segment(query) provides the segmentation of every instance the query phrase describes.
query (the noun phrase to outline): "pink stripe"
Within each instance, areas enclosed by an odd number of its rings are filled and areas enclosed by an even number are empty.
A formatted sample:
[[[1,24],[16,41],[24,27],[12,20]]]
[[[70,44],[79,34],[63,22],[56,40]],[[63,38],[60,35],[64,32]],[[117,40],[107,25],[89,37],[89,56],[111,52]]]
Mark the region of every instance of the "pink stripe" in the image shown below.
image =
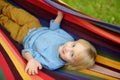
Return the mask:
[[[107,75],[118,78],[120,78],[120,73],[116,72],[106,68],[102,67],[98,65],[94,65],[91,69],[90,67],[90,70],[101,73]]]

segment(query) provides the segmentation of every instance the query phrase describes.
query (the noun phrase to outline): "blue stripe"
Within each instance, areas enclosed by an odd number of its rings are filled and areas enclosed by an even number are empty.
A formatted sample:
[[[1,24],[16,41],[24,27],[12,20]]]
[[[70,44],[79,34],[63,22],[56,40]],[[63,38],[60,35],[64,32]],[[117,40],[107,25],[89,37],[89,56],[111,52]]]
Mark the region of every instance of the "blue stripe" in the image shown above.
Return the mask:
[[[65,77],[69,77],[70,79],[71,80],[90,80],[90,79],[80,76],[78,76],[71,74],[59,71],[52,71],[56,74],[58,74]]]

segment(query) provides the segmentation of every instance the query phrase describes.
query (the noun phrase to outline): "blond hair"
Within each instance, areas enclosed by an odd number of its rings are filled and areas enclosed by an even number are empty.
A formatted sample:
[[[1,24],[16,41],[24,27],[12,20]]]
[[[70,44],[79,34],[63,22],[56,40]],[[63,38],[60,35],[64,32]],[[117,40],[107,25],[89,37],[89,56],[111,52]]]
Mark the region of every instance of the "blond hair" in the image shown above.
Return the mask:
[[[95,62],[96,54],[97,56],[96,50],[92,44],[86,40],[82,39],[80,39],[75,42],[82,44],[84,47],[85,45],[86,50],[84,54],[86,55],[86,57],[82,57],[81,59],[80,54],[79,52],[75,57],[75,59],[74,63],[69,63],[65,64],[68,65],[66,67],[71,70],[81,69],[86,68],[88,68],[92,66]]]

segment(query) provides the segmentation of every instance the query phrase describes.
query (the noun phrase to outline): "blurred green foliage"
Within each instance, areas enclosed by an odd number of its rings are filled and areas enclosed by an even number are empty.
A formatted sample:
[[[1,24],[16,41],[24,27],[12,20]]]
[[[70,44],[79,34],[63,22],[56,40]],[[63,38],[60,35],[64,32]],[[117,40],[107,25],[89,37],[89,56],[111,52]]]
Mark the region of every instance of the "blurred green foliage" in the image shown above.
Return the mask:
[[[86,14],[99,20],[112,24],[120,26],[120,0],[61,0],[66,3],[71,7],[74,8],[74,9]]]

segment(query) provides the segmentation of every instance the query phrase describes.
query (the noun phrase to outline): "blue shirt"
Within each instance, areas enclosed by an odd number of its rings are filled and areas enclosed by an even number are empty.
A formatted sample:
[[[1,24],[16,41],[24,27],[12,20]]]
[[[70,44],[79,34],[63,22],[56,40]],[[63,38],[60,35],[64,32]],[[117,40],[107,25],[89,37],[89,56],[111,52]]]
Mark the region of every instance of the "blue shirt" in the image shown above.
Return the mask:
[[[65,43],[69,41],[73,41],[74,40],[72,36],[71,36],[65,31],[61,29],[60,28],[60,24],[53,23],[55,22],[52,20],[50,21],[50,25],[49,29],[48,27],[43,27],[38,29],[34,29],[29,32],[28,33],[28,34],[23,41],[24,49],[22,50],[22,54],[24,57],[25,52],[30,52],[33,57],[34,58],[40,62],[44,69],[45,68],[50,70],[54,70],[59,68],[63,66],[64,64],[65,66],[65,62],[59,57],[58,48]]]

